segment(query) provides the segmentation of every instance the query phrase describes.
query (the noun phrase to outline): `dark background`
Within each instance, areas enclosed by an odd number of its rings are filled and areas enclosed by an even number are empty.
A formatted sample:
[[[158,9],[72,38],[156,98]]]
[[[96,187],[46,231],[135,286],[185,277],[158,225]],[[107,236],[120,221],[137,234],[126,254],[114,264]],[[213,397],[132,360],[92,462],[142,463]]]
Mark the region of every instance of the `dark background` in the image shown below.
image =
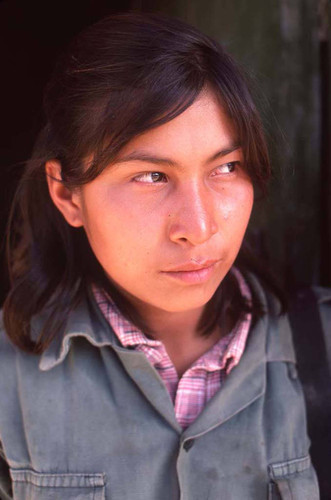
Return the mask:
[[[41,107],[43,89],[57,56],[73,36],[86,26],[110,13],[129,10],[162,12],[185,20],[221,41],[242,65],[254,84],[254,91],[269,135],[275,174],[268,199],[256,205],[251,230],[257,250],[276,272],[287,289],[296,288],[309,283],[331,286],[331,176],[330,153],[330,32],[328,22],[330,18],[330,2],[326,0],[249,0],[172,0],[166,1],[118,0],[72,1],[52,3],[45,2],[9,0],[0,2],[0,47],[1,69],[0,87],[1,105],[0,201],[1,263],[0,303],[8,290],[8,280],[4,258],[4,237],[9,208],[16,185],[43,119]]]

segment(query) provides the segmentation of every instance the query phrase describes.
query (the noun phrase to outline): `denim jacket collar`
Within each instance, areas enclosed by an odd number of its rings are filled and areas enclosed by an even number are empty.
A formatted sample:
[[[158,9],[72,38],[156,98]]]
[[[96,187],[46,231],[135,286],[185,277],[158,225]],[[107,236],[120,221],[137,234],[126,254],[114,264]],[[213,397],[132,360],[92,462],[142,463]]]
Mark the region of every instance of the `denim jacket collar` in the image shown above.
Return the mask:
[[[40,357],[39,366],[40,370],[47,371],[62,363],[70,349],[72,341],[75,337],[84,337],[94,346],[98,347],[109,346],[115,346],[120,347],[117,337],[95,303],[92,293],[88,290],[87,297],[83,298],[76,308],[70,314],[68,320],[63,332],[58,335]]]
[[[126,351],[128,350],[121,346],[118,339],[109,324],[104,317],[96,303],[91,290],[87,290],[87,295],[70,314],[67,324],[63,332],[54,339],[49,346],[40,357],[39,366],[40,370],[47,371],[58,365],[64,360],[70,349],[72,341],[75,337],[84,337],[93,345],[97,347],[111,346],[118,351]],[[271,298],[267,299],[265,294],[255,277],[250,276],[250,283],[257,293],[268,314],[268,322],[265,317],[259,321],[263,326],[259,335],[260,337],[259,347],[252,355],[251,361],[254,365],[260,363],[261,357],[268,361],[282,361],[295,362],[295,356],[288,324],[287,320],[284,316],[283,327],[279,332],[278,336],[269,336],[272,340],[269,345],[265,345],[267,329],[273,327],[273,320],[277,315],[277,305],[274,299]],[[259,331],[261,327],[256,325],[254,329]]]

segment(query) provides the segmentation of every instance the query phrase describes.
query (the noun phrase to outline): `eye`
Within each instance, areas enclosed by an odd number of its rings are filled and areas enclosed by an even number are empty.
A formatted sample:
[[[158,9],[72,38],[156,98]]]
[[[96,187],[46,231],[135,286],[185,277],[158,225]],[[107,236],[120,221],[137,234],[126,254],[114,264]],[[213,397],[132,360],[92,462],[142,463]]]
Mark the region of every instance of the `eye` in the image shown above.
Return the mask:
[[[234,161],[232,162],[228,162],[221,165],[214,170],[212,175],[215,176],[219,175],[230,174],[234,172],[240,165],[240,162],[238,161]]]
[[[155,184],[168,182],[167,181],[166,175],[160,172],[152,171],[154,172],[146,172],[142,174],[135,176],[133,179],[134,182],[142,183],[147,184]]]

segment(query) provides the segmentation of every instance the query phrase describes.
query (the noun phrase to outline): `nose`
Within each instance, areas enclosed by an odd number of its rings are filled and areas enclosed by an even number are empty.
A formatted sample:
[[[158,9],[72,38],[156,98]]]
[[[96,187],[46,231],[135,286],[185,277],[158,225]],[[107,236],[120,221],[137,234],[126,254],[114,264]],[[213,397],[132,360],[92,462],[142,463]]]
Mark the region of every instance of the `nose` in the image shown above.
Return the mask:
[[[169,216],[169,237],[171,241],[184,245],[200,245],[209,240],[214,234],[218,232],[217,215],[217,208],[214,203],[213,196],[208,187],[202,184],[188,183],[175,194],[176,198]]]

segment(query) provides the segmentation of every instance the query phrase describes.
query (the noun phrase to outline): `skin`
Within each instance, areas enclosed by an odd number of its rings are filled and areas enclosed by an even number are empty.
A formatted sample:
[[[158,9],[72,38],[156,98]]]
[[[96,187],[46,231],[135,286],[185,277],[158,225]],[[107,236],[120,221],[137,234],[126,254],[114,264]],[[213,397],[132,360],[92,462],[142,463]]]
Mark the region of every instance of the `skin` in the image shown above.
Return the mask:
[[[74,191],[70,191],[49,176],[60,178],[60,166],[55,160],[46,164],[50,196],[69,224],[76,227],[83,226],[96,257],[109,277],[128,297],[145,319],[157,338],[162,340],[179,373],[183,372],[196,359],[220,338],[222,331],[216,329],[210,337],[200,337],[195,330],[206,302],[211,298],[236,258],[249,220],[253,203],[253,188],[251,180],[245,171],[242,151],[238,144],[234,128],[211,90],[207,88],[186,111],[171,121],[135,138],[122,150],[116,163],[111,165],[93,181]],[[189,270],[191,264],[201,269]]]

